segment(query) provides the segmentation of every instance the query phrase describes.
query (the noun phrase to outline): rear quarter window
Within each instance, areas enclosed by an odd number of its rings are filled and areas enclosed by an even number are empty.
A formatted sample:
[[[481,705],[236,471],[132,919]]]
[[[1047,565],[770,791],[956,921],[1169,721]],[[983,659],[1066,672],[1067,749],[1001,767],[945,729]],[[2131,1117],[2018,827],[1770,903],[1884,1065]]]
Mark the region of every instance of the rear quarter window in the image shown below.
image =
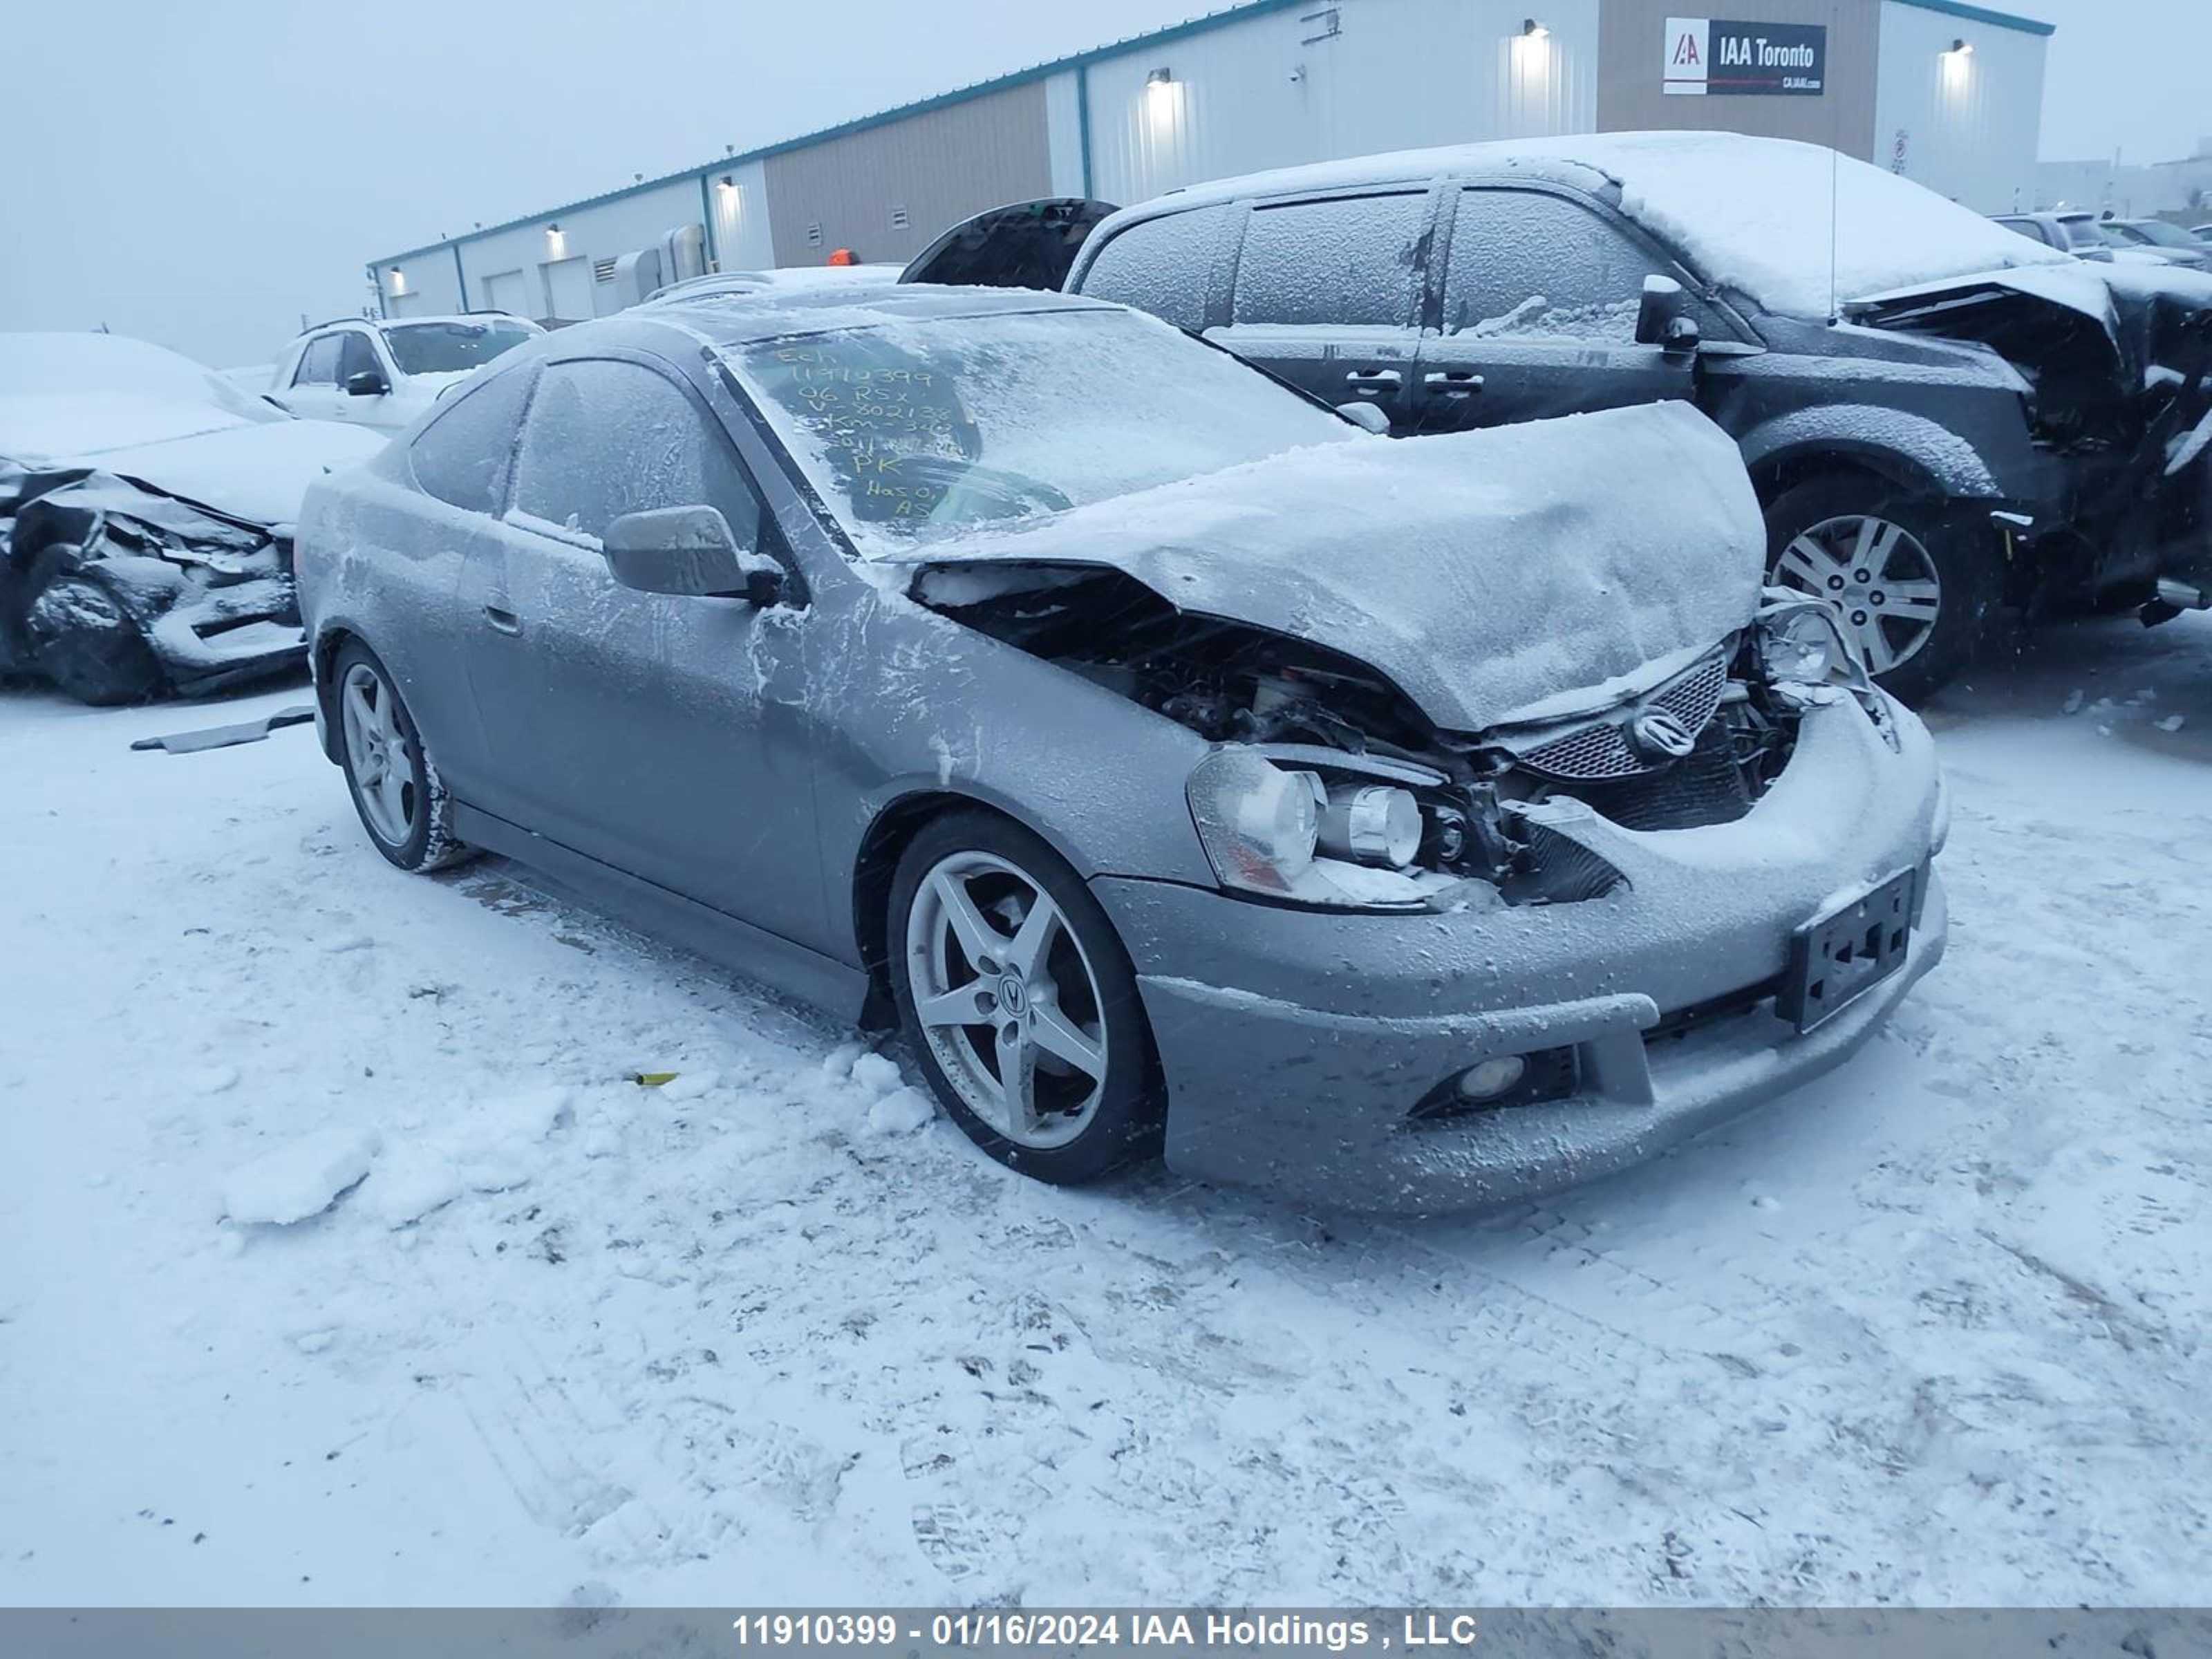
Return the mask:
[[[1224,207],[1211,207],[1145,221],[1120,232],[1107,242],[1083,274],[1079,292],[1129,305],[1187,330],[1204,327],[1207,297],[1229,210]]]
[[[535,371],[526,368],[496,375],[457,398],[416,436],[410,450],[409,461],[416,483],[434,498],[467,510],[495,516],[502,508],[512,459]]]

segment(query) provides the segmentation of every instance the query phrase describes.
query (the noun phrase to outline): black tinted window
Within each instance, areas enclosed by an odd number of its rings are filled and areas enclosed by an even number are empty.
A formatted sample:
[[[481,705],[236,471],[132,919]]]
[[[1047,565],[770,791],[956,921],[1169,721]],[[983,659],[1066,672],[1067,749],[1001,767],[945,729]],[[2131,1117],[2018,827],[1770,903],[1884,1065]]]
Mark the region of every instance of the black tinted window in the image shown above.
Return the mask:
[[[678,384],[641,365],[618,361],[586,361],[553,365],[544,372],[532,404],[517,460],[514,510],[554,526],[599,538],[614,519],[635,511],[704,503],[721,509],[742,544],[755,538],[758,509],[726,435]]]
[[[337,377],[341,383],[355,374],[367,372],[381,373],[381,368],[373,347],[367,335],[356,331],[343,335]]]
[[[331,335],[319,337],[310,343],[303,353],[292,382],[295,386],[332,383],[337,378],[336,372],[341,345],[340,336]]]
[[[1633,341],[1644,280],[1649,274],[1675,275],[1666,262],[1648,252],[1625,232],[1580,203],[1530,190],[1477,189],[1462,192],[1451,239],[1444,295],[1443,330],[1483,336],[1559,336],[1625,343]]]
[[[495,515],[503,505],[507,476],[533,376],[526,367],[522,371],[500,374],[455,399],[415,440],[409,456],[416,480],[429,494],[454,506]]]
[[[1407,326],[1413,319],[1419,243],[1428,217],[1425,193],[1404,193],[1291,204],[1254,210],[1246,229],[1235,286],[1234,313],[1237,323]]]
[[[386,344],[401,372],[409,375],[468,371],[489,362],[533,337],[531,331],[513,321],[464,321],[391,325],[384,330]]]
[[[1107,243],[1086,270],[1079,291],[1143,309],[1179,327],[1194,330],[1205,326],[1206,298],[1228,209],[1209,208],[1144,222],[1118,234]]]

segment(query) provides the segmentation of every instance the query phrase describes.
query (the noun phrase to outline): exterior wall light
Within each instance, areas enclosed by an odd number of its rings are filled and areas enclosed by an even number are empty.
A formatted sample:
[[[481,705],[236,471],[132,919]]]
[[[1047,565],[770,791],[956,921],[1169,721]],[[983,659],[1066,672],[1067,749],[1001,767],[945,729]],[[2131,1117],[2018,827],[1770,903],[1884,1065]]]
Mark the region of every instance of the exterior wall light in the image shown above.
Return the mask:
[[[565,234],[556,222],[547,226],[545,235],[549,260],[557,261],[566,257]]]
[[[389,269],[389,291],[393,297],[404,296],[408,292],[404,271],[401,266],[394,265]]]
[[[1547,27],[1534,17],[1525,19],[1521,33],[1523,37],[1530,40],[1541,40],[1548,38],[1550,32]]]
[[[1962,38],[1954,38],[1947,55],[1960,58],[1963,58],[1971,55],[1974,50],[1972,44]]]

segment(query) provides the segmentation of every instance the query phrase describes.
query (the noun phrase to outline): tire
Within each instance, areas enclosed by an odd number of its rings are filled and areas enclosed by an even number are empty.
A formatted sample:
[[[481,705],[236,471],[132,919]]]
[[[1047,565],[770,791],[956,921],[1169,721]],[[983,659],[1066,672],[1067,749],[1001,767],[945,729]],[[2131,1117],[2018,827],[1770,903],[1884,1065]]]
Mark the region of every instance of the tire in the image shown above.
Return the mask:
[[[996,816],[979,811],[954,813],[927,823],[905,850],[894,877],[885,943],[900,1025],[949,1116],[988,1155],[1015,1170],[1053,1184],[1081,1185],[1159,1153],[1165,1105],[1154,1049],[1130,961],[1103,911],[1081,880],[1040,837]],[[1026,1085],[1012,1103],[1001,1084],[1008,1062],[1018,1066]],[[1032,931],[1040,897],[1050,904],[1050,920]],[[955,1007],[977,1015],[972,1022],[936,1017]],[[957,892],[969,902],[960,911],[947,895]]]
[[[404,702],[379,659],[358,641],[349,641],[336,653],[331,669],[331,718],[337,727],[339,759],[357,814],[373,844],[388,862],[410,872],[426,872],[461,862],[474,852],[451,835],[449,800]]]
[[[24,628],[34,668],[64,693],[85,704],[105,707],[141,702],[160,696],[168,689],[167,674],[139,627],[114,593],[102,583],[82,574],[68,574],[49,580],[31,601]]]
[[[1968,666],[1989,634],[2003,590],[2000,543],[1996,532],[1932,499],[1866,475],[1832,472],[1783,490],[1766,508],[1769,583],[1819,594],[1837,603],[1878,684],[1909,704],[1917,704]]]

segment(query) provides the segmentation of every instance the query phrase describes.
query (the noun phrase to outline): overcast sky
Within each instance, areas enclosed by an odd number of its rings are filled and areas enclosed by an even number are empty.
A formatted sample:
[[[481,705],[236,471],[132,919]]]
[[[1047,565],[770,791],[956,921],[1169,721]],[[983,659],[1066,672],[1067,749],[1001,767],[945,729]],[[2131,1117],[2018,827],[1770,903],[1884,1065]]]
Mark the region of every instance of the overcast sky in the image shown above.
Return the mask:
[[[268,360],[306,312],[318,317],[358,308],[368,258],[704,161],[732,143],[741,150],[1210,9],[1201,0],[461,0],[401,10],[275,0],[56,0],[9,9],[5,92],[0,92],[0,168],[8,218],[0,272],[0,328],[113,326],[227,365]],[[2212,127],[2212,0],[1994,0],[2060,26],[2051,45],[2042,146],[2046,159],[2110,155],[2145,161],[2185,154]]]

